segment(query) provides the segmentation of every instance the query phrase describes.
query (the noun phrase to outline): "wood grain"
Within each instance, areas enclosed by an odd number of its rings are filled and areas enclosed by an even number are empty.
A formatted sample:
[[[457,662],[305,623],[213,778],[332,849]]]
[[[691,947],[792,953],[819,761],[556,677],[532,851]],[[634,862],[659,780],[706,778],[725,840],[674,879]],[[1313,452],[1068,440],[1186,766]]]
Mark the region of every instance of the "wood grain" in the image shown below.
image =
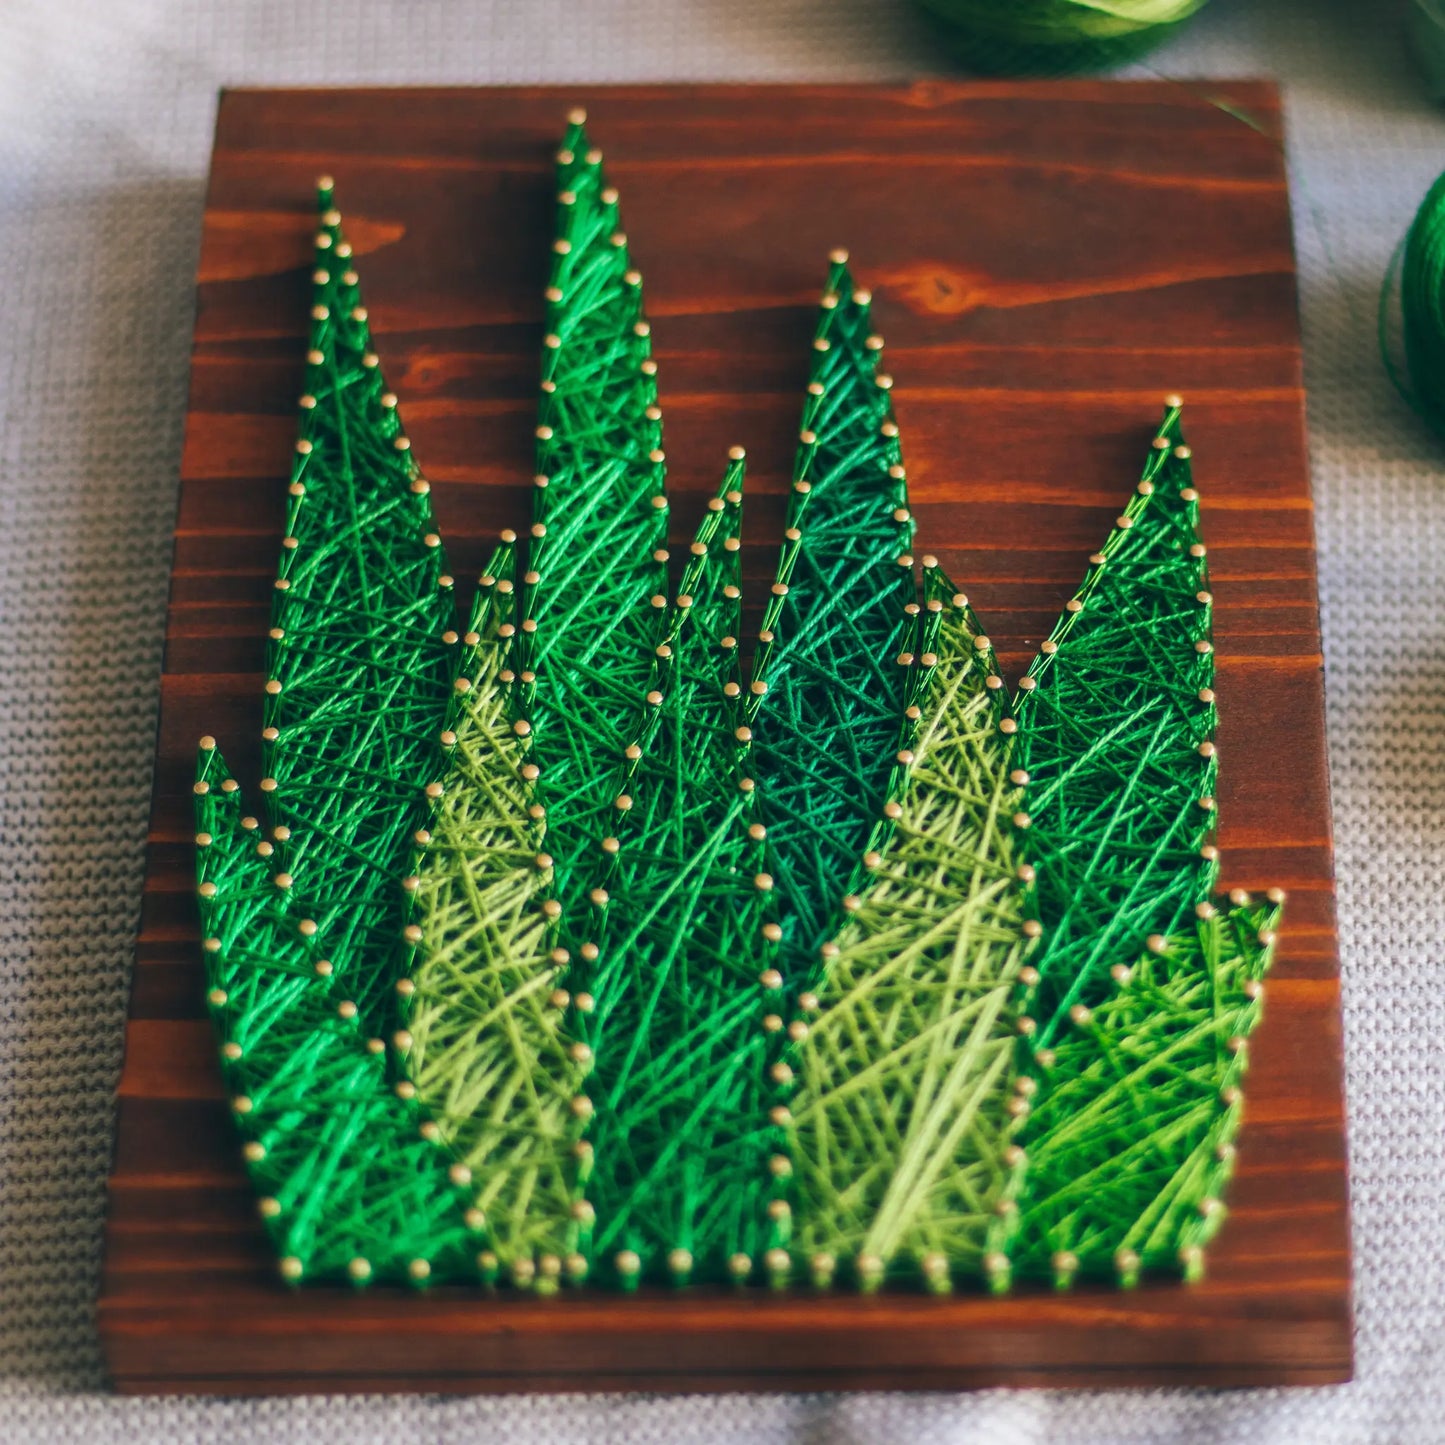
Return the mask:
[[[222,100],[204,229],[147,881],[120,1098],[100,1320],[114,1382],[126,1391],[951,1388],[989,1384],[1320,1383],[1348,1378],[1351,1366],[1347,1194],[1320,648],[1291,237],[1275,92],[1266,84],[1099,83],[226,93]],[[1291,891],[1286,924],[1254,1057],[1233,1207],[1204,1285],[950,1298],[772,1296],[765,1290],[526,1298],[281,1289],[254,1218],[201,1001],[188,790],[196,737],[214,732],[248,787],[256,775],[264,637],[304,349],[314,176],[334,173],[385,366],[428,476],[458,576],[474,572],[497,529],[525,522],[552,185],[549,158],[568,105],[587,103],[647,279],[680,541],[734,441],[751,455],[746,575],[769,575],[826,250],[846,243],[861,280],[876,291],[923,548],[966,585],[1015,674],[1048,628],[1131,485],[1164,391],[1184,392],[1217,594],[1224,884]],[[1205,99],[1206,89],[1252,117],[1254,129]]]

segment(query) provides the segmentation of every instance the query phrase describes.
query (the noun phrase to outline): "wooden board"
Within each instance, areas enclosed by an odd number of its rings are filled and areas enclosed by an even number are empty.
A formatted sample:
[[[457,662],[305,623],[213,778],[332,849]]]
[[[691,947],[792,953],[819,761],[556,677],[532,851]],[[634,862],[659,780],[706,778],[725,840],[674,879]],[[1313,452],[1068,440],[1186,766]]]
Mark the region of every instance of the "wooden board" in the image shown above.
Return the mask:
[[[683,87],[226,93],[222,102],[205,221],[145,901],[120,1095],[100,1321],[114,1383],[125,1391],[955,1388],[991,1384],[1320,1383],[1348,1378],[1351,1361],[1346,1175],[1321,664],[1291,234],[1274,88],[1264,84],[927,84],[906,87]],[[589,1291],[546,1302],[468,1292],[283,1290],[253,1214],[202,1005],[188,792],[196,737],[216,733],[248,787],[256,781],[264,638],[305,344],[314,176],[334,173],[384,362],[426,472],[459,577],[474,573],[497,529],[525,523],[553,185],[549,160],[570,104],[588,105],[648,287],[680,541],[734,441],[750,449],[749,577],[769,577],[827,249],[845,243],[877,297],[923,550],[936,551],[971,595],[1017,676],[1131,488],[1164,392],[1183,391],[1218,599],[1222,836],[1225,886],[1285,886],[1292,896],[1252,1067],[1233,1206],[1205,1284],[930,1299],[689,1290],[624,1300]],[[1206,89],[1252,116],[1254,129],[1204,98]]]

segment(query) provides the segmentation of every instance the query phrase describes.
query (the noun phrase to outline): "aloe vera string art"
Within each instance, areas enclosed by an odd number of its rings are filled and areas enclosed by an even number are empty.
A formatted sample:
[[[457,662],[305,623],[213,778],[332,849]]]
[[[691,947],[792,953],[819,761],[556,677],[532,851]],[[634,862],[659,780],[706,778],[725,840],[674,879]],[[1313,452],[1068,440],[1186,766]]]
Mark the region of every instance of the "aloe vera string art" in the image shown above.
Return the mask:
[[[1012,699],[982,621],[931,556],[918,583],[900,438],[867,293],[835,252],[815,326],[783,539],[750,671],[741,665],[743,451],[739,446],[672,569],[651,327],[601,156],[575,116],[558,157],[558,231],[547,292],[533,518],[525,540],[505,532],[460,625],[429,493],[385,383],[330,190],[322,192],[308,364],[265,675],[265,774],[253,816],[212,738],[203,739],[195,785],[199,898],[210,1003],[248,1170],[288,1281],[476,1282],[553,1293],[569,1282],[952,1288],[1203,1271],[1203,1249],[1223,1218],[1250,1035],[1257,1022],[1283,895],[1217,897],[1213,602],[1180,406],[1170,401],[1132,496]]]

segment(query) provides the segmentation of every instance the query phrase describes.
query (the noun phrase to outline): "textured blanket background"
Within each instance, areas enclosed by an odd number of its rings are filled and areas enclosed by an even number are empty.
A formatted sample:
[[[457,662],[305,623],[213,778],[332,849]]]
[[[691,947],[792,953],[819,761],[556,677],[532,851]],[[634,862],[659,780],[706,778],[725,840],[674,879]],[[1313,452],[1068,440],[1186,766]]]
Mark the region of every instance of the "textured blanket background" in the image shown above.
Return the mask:
[[[1164,75],[1275,74],[1286,82],[1321,555],[1345,989],[1358,1283],[1359,1380],[1331,1391],[650,1399],[122,1401],[104,1395],[92,1311],[129,954],[137,919],[198,231],[216,92],[222,84],[467,83],[587,80],[904,78],[939,63],[922,27],[899,0],[55,0],[7,0],[0,13],[0,1063],[0,1442],[544,1442],[1050,1442],[1250,1442],[1445,1441],[1445,889],[1445,445],[1431,439],[1382,377],[1375,336],[1376,292],[1392,249],[1445,156],[1445,114],[1430,105],[1405,55],[1390,0],[1219,0],[1150,65]]]

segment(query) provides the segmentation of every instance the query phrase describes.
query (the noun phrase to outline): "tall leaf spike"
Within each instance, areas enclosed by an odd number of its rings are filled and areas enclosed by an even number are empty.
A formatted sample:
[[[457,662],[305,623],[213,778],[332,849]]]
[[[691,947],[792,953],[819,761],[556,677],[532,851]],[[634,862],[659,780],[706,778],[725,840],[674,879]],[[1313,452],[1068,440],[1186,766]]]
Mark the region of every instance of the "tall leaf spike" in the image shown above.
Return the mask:
[[[595,1109],[588,1202],[597,1219],[594,1243],[611,1276],[628,1288],[647,1275],[675,1280],[744,1278],[764,1239],[768,1142],[760,1121],[770,1008],[766,978],[775,930],[767,921],[773,880],[765,870],[765,828],[758,822],[757,789],[746,771],[749,730],[743,725],[738,660],[741,613],[739,541],[744,463],[739,449],[700,524],[676,596],[655,643],[654,676],[616,781],[613,830],[596,844],[602,865],[591,898],[599,959],[588,974],[590,996],[577,1024],[596,1061],[587,1089]]]
[[[451,1173],[474,1192],[474,1221],[485,1233],[484,1273],[503,1272],[514,1284],[555,1290],[562,1264],[573,1281],[585,1275],[585,1228],[575,1214],[583,1061],[559,1024],[569,996],[557,985],[569,958],[557,944],[552,860],[544,848],[545,825],[526,733],[519,733],[510,714],[510,660],[515,641],[515,557],[511,541],[504,541],[480,579],[451,709],[439,735],[450,761],[415,873],[402,882],[415,899],[416,959],[411,975],[398,982],[407,1021],[395,1040],[405,1056],[408,1076],[457,1159]]]
[[[912,695],[897,754],[900,776],[885,812],[894,833],[863,865],[873,881],[824,953],[826,966],[816,991],[801,997],[792,1132],[796,1247],[818,1285],[828,1284],[838,1268],[867,1291],[898,1277],[920,1280],[936,1293],[985,1272],[996,1287],[1007,1283],[1008,1218],[1022,1175],[1023,1153],[1010,1139],[1017,1118],[1016,1019],[1011,1005],[1033,924],[1026,922],[1012,818],[1021,787],[1009,764],[1008,717],[991,646],[966,601],[930,557],[924,559],[924,608],[916,659],[910,658]]]
[[[835,251],[817,323],[784,542],[755,657],[749,711],[757,736],[757,772],[765,787],[783,941],[778,965],[792,987],[806,986],[817,970],[818,949],[827,939],[853,869],[882,813],[908,678],[894,660],[911,625],[904,608],[916,600],[906,482],[889,395],[893,379],[879,368],[882,340],[871,330],[869,293],[853,284],[845,253]]]
[[[428,805],[422,789],[435,772],[435,722],[451,690],[456,641],[451,581],[427,493],[371,342],[368,315],[330,190],[322,190],[306,378],[288,500],[287,528],[274,597],[263,734],[266,805],[272,822],[288,830],[285,853],[298,898],[306,898],[336,973],[374,1033],[383,1033],[390,1018],[390,976],[374,961],[391,958],[402,921],[397,865]]]
[[[658,618],[667,601],[667,505],[656,377],[640,276],[631,264],[615,191],[604,175],[601,153],[588,142],[582,112],[574,112],[558,161],[558,227],[547,299],[530,560],[522,581],[519,716],[528,720],[547,798],[549,849],[555,861],[566,938],[584,889],[577,872],[612,802],[608,792],[651,673]]]
[[[1029,1007],[1037,1023],[1036,1046],[1048,1047],[1068,1024],[1070,1009],[1095,1005],[1111,989],[1110,968],[1131,961],[1147,939],[1174,935],[1212,888],[1217,866],[1213,844],[1216,720],[1206,549],[1198,537],[1198,495],[1189,476],[1189,451],[1178,434],[1180,409],[1167,409],[1137,488],[1059,622],[1019,685],[1017,766],[1029,775],[1025,801],[1029,855],[1038,872],[1031,903],[1044,934],[1033,964],[1040,977]]]
[[[1211,900],[1219,856],[1210,836],[1217,816],[1212,602],[1189,449],[1180,433],[1180,403],[1170,398],[1135,494],[1020,687],[1016,760],[1027,775],[1021,841],[1036,872],[1031,901],[1043,937],[1022,990],[1034,1096],[1022,1140],[1029,1164],[1013,1251],[1017,1269],[1068,1285],[1076,1275],[1113,1275],[1128,1286],[1147,1268],[1200,1274],[1204,1244],[1222,1217],[1221,1188],[1231,1169],[1246,1038],[1258,1018],[1263,974],[1269,966],[1282,893],[1261,904],[1238,891],[1220,906]]]
[[[222,1060],[248,1167],[286,1279],[410,1280],[474,1275],[464,1197],[453,1186],[423,1116],[388,1085],[384,1042],[405,911],[398,879],[429,804],[425,789],[436,768],[434,725],[450,689],[455,644],[450,590],[427,496],[376,361],[351,259],[327,181],[321,188],[310,346],[275,600],[266,685],[264,809],[269,828],[242,810],[240,792],[212,739],[203,739],[195,786],[199,899],[212,1013],[222,1040]]]

